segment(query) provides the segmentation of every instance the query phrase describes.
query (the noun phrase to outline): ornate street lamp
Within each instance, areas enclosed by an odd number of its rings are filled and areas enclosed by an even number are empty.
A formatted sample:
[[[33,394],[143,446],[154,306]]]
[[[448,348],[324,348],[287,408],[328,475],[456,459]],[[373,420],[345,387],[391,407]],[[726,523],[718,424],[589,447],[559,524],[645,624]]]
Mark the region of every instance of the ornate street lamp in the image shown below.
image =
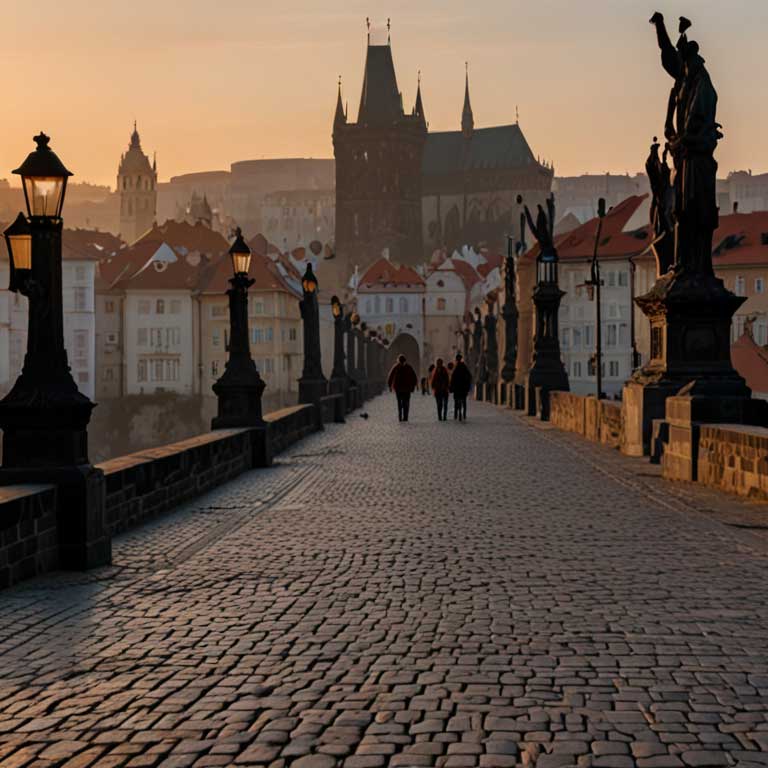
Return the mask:
[[[238,227],[235,239],[229,250],[234,276],[228,280],[232,288],[228,289],[230,326],[228,356],[224,373],[214,384],[212,388],[217,397],[218,414],[212,421],[212,429],[244,427],[266,427],[262,414],[262,396],[266,386],[251,356],[248,329],[248,289],[255,281],[248,277],[251,259],[251,252]]]
[[[331,300],[331,307],[334,325],[334,360],[329,389],[330,393],[345,393],[348,385],[348,377],[345,368],[344,337],[346,318],[344,308],[338,297],[334,295]]]
[[[496,402],[498,390],[497,384],[498,374],[498,352],[497,329],[497,320],[494,314],[494,300],[487,300],[487,313],[485,319],[485,342],[487,377],[487,383],[485,397],[488,402]]]
[[[0,427],[3,431],[3,447],[1,483],[49,482],[57,485],[58,507],[59,567],[81,569],[109,563],[111,558],[110,540],[104,521],[104,474],[90,464],[88,458],[87,427],[94,404],[79,391],[71,374],[64,342],[62,287],[62,211],[67,181],[71,174],[49,146],[49,137],[42,133],[34,138],[37,147],[13,173],[21,175],[28,216],[21,214],[5,232],[11,267],[10,289],[29,298],[28,340],[22,371],[11,390],[0,402]]]
[[[595,332],[595,345],[594,361],[596,380],[596,396],[599,400],[604,396],[602,390],[602,332],[601,309],[601,288],[603,284],[600,273],[600,265],[598,259],[598,249],[601,237],[603,221],[606,211],[605,198],[600,198],[598,202],[598,221],[594,244],[593,256],[590,271],[590,278],[583,283],[587,287],[589,300],[595,300],[596,319]]]
[[[303,298],[300,302],[300,308],[303,321],[304,351],[304,362],[302,376],[299,380],[299,403],[319,403],[320,399],[327,394],[327,382],[322,372],[319,317],[318,290],[318,281],[309,262],[302,280]]]

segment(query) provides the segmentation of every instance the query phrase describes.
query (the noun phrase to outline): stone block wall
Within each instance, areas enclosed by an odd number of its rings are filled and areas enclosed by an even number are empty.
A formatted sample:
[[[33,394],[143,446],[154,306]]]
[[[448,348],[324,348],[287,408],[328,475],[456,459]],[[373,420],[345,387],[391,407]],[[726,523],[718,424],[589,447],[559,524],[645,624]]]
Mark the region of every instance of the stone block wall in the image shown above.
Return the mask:
[[[768,429],[760,427],[733,425],[715,425],[700,425],[698,432],[697,479],[700,483],[742,496],[758,499],[768,499]]]
[[[6,587],[25,579],[57,568],[59,552],[56,505],[57,493],[54,485],[16,485],[0,488],[0,587]]]
[[[561,429],[579,434],[594,442],[598,442],[617,449],[620,444],[622,425],[621,403],[612,401],[602,400],[598,401],[595,397],[579,395],[567,392],[555,391],[550,393],[550,420],[553,425]]]

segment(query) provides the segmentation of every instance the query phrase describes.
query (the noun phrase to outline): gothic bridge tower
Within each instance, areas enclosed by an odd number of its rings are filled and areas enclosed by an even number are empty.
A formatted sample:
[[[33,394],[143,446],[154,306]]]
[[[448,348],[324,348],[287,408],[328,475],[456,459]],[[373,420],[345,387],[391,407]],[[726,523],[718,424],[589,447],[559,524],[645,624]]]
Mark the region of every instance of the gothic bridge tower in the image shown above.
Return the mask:
[[[139,135],[135,123],[127,152],[122,155],[117,175],[117,188],[120,198],[120,234],[127,243],[131,244],[155,224],[157,197],[157,175],[156,160],[151,163],[147,155],[142,150]]]

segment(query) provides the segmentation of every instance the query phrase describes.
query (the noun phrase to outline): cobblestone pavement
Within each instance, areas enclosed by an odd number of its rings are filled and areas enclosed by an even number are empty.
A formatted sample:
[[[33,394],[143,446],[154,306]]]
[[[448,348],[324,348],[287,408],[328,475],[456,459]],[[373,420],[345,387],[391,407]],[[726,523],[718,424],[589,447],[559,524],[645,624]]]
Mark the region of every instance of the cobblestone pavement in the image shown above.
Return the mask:
[[[768,520],[767,509],[661,481],[650,467],[498,409],[471,403],[469,423],[436,422],[431,400],[416,398],[410,424],[396,423],[394,402],[382,397],[368,406],[369,415],[309,438],[282,456],[274,469],[252,472],[176,512],[117,540],[114,566],[87,574],[55,574],[0,593],[0,766],[179,766],[268,765],[274,768],[374,768],[387,765],[504,768],[515,766],[768,766],[768,547],[759,530]]]

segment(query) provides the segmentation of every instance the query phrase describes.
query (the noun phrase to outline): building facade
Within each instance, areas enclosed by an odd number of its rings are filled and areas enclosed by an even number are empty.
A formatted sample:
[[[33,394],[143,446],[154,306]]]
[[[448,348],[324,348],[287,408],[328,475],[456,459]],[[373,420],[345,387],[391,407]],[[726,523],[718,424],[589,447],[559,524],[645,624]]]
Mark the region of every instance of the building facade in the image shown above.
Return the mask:
[[[143,152],[138,131],[135,124],[127,152],[122,155],[117,176],[117,188],[120,199],[120,235],[125,242],[132,243],[151,228],[156,219],[157,201],[157,169],[155,160],[151,164],[147,155]]]

